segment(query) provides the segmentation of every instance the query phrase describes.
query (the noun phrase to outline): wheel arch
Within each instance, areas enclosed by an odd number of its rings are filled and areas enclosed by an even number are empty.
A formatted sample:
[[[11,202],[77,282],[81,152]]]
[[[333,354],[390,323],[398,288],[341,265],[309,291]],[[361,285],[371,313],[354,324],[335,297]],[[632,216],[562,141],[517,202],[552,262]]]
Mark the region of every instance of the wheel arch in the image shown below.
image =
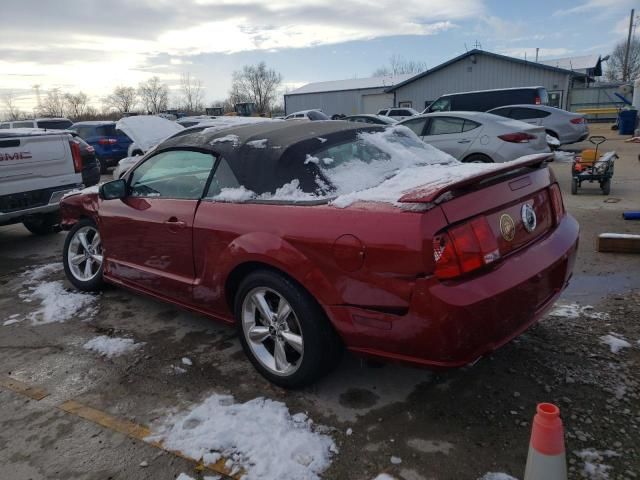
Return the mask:
[[[462,162],[468,162],[470,158],[475,156],[482,157],[485,159],[485,163],[495,163],[493,159],[488,155],[484,153],[480,152],[474,152],[467,154],[462,160]]]

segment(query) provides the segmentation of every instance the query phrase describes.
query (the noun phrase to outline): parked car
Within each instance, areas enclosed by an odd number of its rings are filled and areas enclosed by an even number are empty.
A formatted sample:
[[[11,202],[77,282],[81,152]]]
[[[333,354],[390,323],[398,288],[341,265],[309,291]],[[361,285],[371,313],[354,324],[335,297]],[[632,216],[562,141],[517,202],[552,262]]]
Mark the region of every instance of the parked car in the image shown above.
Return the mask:
[[[82,161],[82,181],[85,187],[93,186],[99,183],[101,173],[100,166],[95,154],[95,149],[85,141],[74,131],[68,131],[72,136],[75,141],[79,144]]]
[[[211,120],[216,118],[216,116],[206,115],[200,115],[196,116],[187,116],[177,119],[176,122],[185,128],[191,127],[196,125],[204,121]]]
[[[55,232],[60,222],[59,203],[64,194],[82,187],[82,161],[79,144],[68,132],[48,131],[16,128],[0,130],[0,225],[22,223],[30,232],[39,235]]]
[[[86,121],[73,124],[69,129],[78,133],[79,136],[95,149],[95,153],[101,173],[106,173],[108,168],[116,165],[119,160],[127,156],[128,149],[132,141],[126,134],[116,128],[116,122],[110,121]]]
[[[510,341],[543,316],[566,287],[572,271],[578,240],[578,223],[564,211],[559,186],[544,160],[551,155],[539,155],[500,165],[465,165],[422,142],[406,128],[363,125],[340,121],[314,122],[272,122],[182,135],[165,141],[120,179],[100,185],[99,193],[78,193],[62,200],[63,226],[69,231],[62,253],[66,276],[76,288],[87,291],[100,290],[106,282],[132,289],[236,326],[243,348],[256,369],[269,380],[286,388],[311,383],[336,365],[342,347],[366,356],[441,368],[463,366]]]
[[[397,120],[383,115],[363,114],[347,116],[342,119],[343,120],[362,123],[382,125],[391,125],[397,123]]]
[[[330,118],[324,113],[320,110],[316,109],[310,109],[312,110],[307,110],[295,112],[285,116],[284,120],[301,119],[305,119],[314,121],[321,120],[329,120]]]
[[[443,151],[464,162],[506,162],[528,154],[550,152],[544,128],[482,112],[425,113],[398,123],[408,127],[425,142]]]
[[[165,133],[168,131],[174,131],[167,136],[160,139],[173,138],[190,133],[200,132],[206,128],[210,131],[214,131],[241,125],[277,121],[264,117],[221,116],[216,118],[202,118],[197,124],[187,128],[174,130],[163,124],[160,125],[160,129]],[[156,129],[149,128],[150,124],[158,128],[158,123],[154,120],[147,121],[138,121],[134,123],[128,122],[125,127],[130,134],[141,144],[147,146],[152,145],[144,153],[150,153],[159,141],[157,141]],[[143,153],[141,150],[134,155],[120,160],[113,172],[113,179],[120,178],[123,174],[140,160]]]
[[[35,118],[37,119],[22,120],[0,123],[0,129],[19,128],[36,128],[52,130],[66,130],[74,123],[70,120],[65,118]]]
[[[397,121],[400,121],[420,113],[412,108],[407,108],[403,107],[401,108],[390,108],[382,109],[377,112],[377,115],[387,116]]]
[[[548,93],[544,87],[538,86],[536,87],[521,87],[465,92],[455,93],[443,95],[431,103],[423,112],[424,113],[447,111],[477,111],[482,112],[502,106],[518,104],[539,105],[548,105]]]
[[[535,125],[539,125],[544,127],[547,133],[558,140],[560,144],[566,144],[578,142],[585,140],[589,135],[589,129],[587,119],[583,115],[544,105],[510,105],[510,106],[493,109],[487,112],[496,115],[521,121]]]

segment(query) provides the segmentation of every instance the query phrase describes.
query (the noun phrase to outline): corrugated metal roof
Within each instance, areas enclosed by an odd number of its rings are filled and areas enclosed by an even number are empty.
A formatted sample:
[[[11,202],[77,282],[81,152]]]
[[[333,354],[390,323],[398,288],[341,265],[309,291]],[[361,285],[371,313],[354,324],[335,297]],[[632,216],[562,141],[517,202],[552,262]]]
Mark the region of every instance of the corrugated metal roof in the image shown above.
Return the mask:
[[[357,78],[341,80],[318,82],[310,83],[288,93],[285,95],[293,95],[311,93],[365,89],[390,87],[402,82],[414,76],[414,74],[406,74],[402,75],[364,78]]]
[[[584,56],[570,57],[555,59],[540,61],[539,63],[554,67],[562,68],[568,70],[584,70],[596,68],[600,60],[600,55],[586,55]]]

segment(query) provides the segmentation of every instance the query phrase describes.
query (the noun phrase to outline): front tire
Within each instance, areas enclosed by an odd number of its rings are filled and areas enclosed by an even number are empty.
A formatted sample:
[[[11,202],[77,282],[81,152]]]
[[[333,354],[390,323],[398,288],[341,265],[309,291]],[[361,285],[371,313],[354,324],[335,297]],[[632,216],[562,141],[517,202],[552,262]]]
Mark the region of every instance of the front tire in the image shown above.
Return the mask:
[[[103,275],[103,256],[101,238],[95,223],[89,219],[82,219],[70,230],[65,240],[63,254],[63,261],[65,273],[69,281],[79,290],[93,292],[101,290],[104,286]]]
[[[45,235],[60,232],[59,222],[60,224],[60,216],[58,212],[52,212],[31,217],[24,220],[23,224],[33,235]]]
[[[285,388],[298,388],[312,383],[330,371],[340,357],[341,347],[338,337],[321,308],[309,293],[285,276],[268,270],[261,270],[251,274],[242,281],[235,298],[235,312],[237,329],[245,353],[258,372],[271,382]]]
[[[576,195],[578,191],[579,183],[577,179],[573,178],[572,180],[571,187],[571,193],[572,195]]]

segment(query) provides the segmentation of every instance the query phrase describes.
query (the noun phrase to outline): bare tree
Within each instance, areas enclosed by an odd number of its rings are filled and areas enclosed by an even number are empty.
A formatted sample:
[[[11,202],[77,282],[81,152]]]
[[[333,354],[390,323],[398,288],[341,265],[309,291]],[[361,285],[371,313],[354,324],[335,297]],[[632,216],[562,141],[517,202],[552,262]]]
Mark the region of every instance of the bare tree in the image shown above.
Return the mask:
[[[202,86],[202,82],[198,79],[192,78],[190,73],[181,74],[181,81],[180,85],[182,96],[182,107],[189,113],[197,113],[203,110],[203,104],[204,90]]]
[[[132,111],[137,103],[137,93],[135,87],[117,86],[109,96],[105,100],[105,104],[108,109],[115,109],[121,114]]]
[[[245,65],[242,70],[234,72],[230,97],[235,104],[239,101],[249,101],[254,102],[258,113],[268,113],[276,97],[278,89],[282,81],[282,75],[272,69],[268,69],[265,62],[261,62],[257,65]]]
[[[12,92],[8,92],[2,96],[2,103],[4,112],[4,116],[7,121],[19,120],[25,118],[25,113],[18,108],[16,104],[16,95]]]
[[[389,65],[380,67],[374,71],[372,76],[375,77],[392,75],[413,74],[417,74],[427,70],[427,64],[426,62],[411,60],[406,60],[402,55],[393,54],[389,59]]]
[[[624,62],[626,46],[626,40],[616,44],[607,62],[606,78],[610,81],[622,81],[625,79],[636,79],[640,74],[640,39],[635,35],[631,40],[629,50],[628,62],[626,72],[624,71]]]
[[[76,120],[82,119],[87,113],[89,105],[89,97],[85,93],[81,91],[75,94],[70,93],[64,94],[64,101],[66,108],[68,116]]]
[[[53,89],[48,91],[46,96],[39,107],[39,115],[46,117],[63,117],[65,114],[65,96],[58,87]]]
[[[168,101],[168,89],[167,85],[162,83],[159,77],[155,76],[144,82],[139,83],[138,88],[138,94],[143,104],[146,111],[155,114],[167,109]]]

